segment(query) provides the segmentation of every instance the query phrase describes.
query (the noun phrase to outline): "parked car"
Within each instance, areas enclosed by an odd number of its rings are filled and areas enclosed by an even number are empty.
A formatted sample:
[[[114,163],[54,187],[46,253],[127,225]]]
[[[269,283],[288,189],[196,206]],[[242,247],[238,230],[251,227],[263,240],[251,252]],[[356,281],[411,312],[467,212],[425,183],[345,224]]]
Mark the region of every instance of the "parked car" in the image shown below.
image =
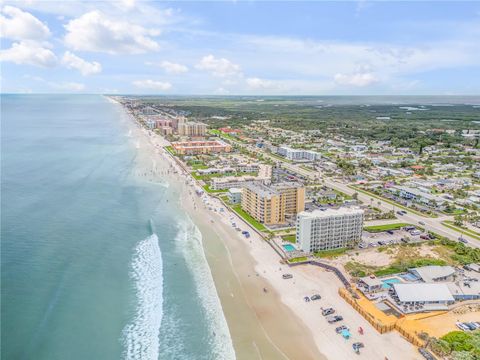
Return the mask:
[[[419,351],[422,356],[427,360],[436,360],[436,359],[427,349],[423,348],[419,348]]]
[[[321,298],[322,297],[318,294],[315,294],[313,295],[309,298],[313,301],[316,300],[320,300]]]
[[[361,348],[364,348],[364,344],[360,342],[357,342],[352,344],[352,347],[355,352],[359,353]]]
[[[460,236],[458,240],[463,243],[468,243],[468,241],[461,236],[461,238]]]
[[[339,334],[344,330],[349,330],[349,329],[346,325],[342,325],[338,327],[335,330],[337,334]]]
[[[402,216],[403,215],[404,215],[402,211],[397,211],[397,214]]]
[[[385,241],[378,241],[378,243],[377,241],[378,245],[386,245]]]
[[[327,308],[322,310],[322,314],[323,316],[327,316],[335,313],[335,309],[331,308]]]
[[[468,331],[470,330],[467,326],[460,322],[457,322],[456,325],[459,329],[464,331]]]
[[[474,323],[470,322],[467,322],[463,324],[469,328],[469,330],[471,330],[472,331],[477,329],[477,327]]]
[[[293,278],[293,275],[291,274],[283,274],[282,277],[284,279],[289,279]]]
[[[360,249],[368,248],[366,247],[368,246],[364,243],[360,243],[359,246]]]
[[[338,315],[334,315],[329,317],[328,316],[327,321],[332,324],[336,322],[344,320],[343,319],[343,317]]]
[[[429,236],[425,234],[423,234],[419,237],[422,239],[427,240],[429,239]]]
[[[408,239],[406,238],[401,238],[401,242],[406,243],[408,243]]]
[[[388,230],[387,233],[391,235],[395,234],[394,233],[394,231],[392,230]]]
[[[423,226],[426,224],[422,221],[419,221],[418,223]]]

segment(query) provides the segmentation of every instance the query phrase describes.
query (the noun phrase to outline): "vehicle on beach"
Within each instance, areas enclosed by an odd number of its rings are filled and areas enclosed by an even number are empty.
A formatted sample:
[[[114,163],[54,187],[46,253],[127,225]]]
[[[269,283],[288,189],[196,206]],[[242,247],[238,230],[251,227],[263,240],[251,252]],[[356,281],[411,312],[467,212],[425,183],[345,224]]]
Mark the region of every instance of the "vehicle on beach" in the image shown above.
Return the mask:
[[[289,279],[293,278],[293,275],[291,274],[283,274],[282,277],[284,279]]]
[[[335,313],[335,309],[331,308],[327,308],[322,310],[322,314],[323,316],[327,316]]]
[[[347,330],[348,332],[349,328],[349,327],[345,325],[340,325],[342,326],[337,327],[335,330],[337,334],[340,334],[342,331]]]
[[[315,295],[312,295],[310,299],[313,301],[318,300],[322,299],[320,298],[322,297],[318,294],[313,294]]]
[[[333,323],[338,322],[343,320],[343,317],[339,315],[333,315],[335,316],[331,316],[327,317],[327,319],[328,323],[332,324]]]
[[[360,353],[360,349],[363,348],[364,348],[364,344],[360,342],[355,342],[357,343],[352,344],[352,347],[354,351],[358,354]]]
[[[310,302],[310,298],[307,296],[305,296],[304,299],[305,302]]]

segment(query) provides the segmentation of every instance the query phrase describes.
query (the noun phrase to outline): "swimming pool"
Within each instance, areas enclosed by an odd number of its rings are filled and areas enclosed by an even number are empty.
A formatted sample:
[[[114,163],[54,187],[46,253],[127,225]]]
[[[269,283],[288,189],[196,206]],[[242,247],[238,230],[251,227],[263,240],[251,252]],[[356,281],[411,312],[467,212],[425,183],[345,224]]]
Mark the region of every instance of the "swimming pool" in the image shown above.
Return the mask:
[[[401,280],[397,278],[388,278],[390,279],[386,279],[382,280],[383,286],[382,284],[382,288],[387,289],[389,289],[390,288],[392,284],[401,283]]]
[[[284,250],[288,252],[295,251],[296,249],[293,245],[289,244],[286,244],[281,246],[285,249]]]

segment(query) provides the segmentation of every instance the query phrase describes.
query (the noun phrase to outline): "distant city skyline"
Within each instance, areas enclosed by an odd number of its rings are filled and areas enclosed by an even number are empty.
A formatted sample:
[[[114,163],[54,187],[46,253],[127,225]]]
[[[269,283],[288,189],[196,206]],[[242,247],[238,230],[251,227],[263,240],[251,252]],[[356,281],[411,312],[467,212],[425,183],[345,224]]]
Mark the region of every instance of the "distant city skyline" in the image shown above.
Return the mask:
[[[480,3],[444,1],[392,2],[370,1],[321,2],[251,1],[193,2],[157,2],[126,0],[122,1],[2,1],[0,19],[2,40],[1,51],[1,93],[89,93],[179,95],[478,95],[480,89]]]

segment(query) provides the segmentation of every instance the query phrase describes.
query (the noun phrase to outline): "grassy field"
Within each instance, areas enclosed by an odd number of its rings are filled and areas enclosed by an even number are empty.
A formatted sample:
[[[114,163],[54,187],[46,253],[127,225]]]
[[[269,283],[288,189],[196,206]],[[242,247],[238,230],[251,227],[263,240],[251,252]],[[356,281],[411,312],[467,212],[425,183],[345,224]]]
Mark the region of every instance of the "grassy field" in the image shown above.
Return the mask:
[[[220,193],[228,191],[226,190],[216,190],[210,189],[210,186],[208,185],[204,185],[203,188],[206,192],[211,193]]]
[[[349,185],[349,187],[355,190],[364,194],[383,201],[402,209],[403,209],[416,214],[420,216],[435,218],[439,216],[435,215],[434,215],[422,213],[416,210],[409,208],[391,200],[377,195],[371,192],[364,190],[352,185]]]
[[[288,260],[290,263],[294,263],[306,261],[309,259],[305,256],[304,257],[300,257],[294,258]]]
[[[405,223],[391,223],[393,224],[388,224],[364,227],[364,230],[370,232],[374,233],[378,232],[382,232],[390,230],[397,230],[403,227],[407,226],[411,226],[411,224]]]
[[[239,139],[228,134],[222,132],[216,129],[213,129],[209,131],[210,134],[215,135],[222,138],[233,141],[240,141]]]
[[[314,254],[316,257],[323,258],[334,258],[342,255],[349,249],[345,248],[339,248],[341,249],[327,250],[317,252]]]
[[[292,243],[296,243],[296,235],[292,234],[294,235],[286,235],[282,236],[282,239],[285,241]]]
[[[480,240],[480,234],[477,233],[469,229],[465,229],[457,226],[451,221],[443,221],[442,224],[447,227],[453,230],[455,230],[459,232],[474,238],[478,240]]]
[[[164,147],[171,155],[175,156],[176,154],[176,153],[172,146],[166,146]]]
[[[260,231],[265,231],[267,230],[264,225],[259,222],[250,215],[247,213],[242,209],[241,210],[241,205],[234,205],[236,206],[232,206],[232,209],[245,220],[256,229]]]

